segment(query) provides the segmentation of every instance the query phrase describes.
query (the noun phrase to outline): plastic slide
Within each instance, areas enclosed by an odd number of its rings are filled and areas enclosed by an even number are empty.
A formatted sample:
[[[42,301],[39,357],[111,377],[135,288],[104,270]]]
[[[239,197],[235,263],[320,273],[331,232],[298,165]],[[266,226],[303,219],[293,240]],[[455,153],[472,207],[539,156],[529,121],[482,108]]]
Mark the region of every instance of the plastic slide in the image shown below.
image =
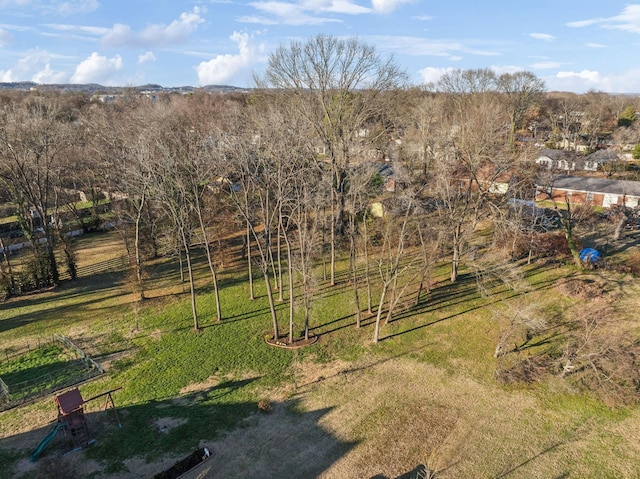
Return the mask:
[[[58,422],[54,428],[49,433],[40,443],[36,449],[31,453],[30,458],[30,462],[35,462],[38,457],[53,439],[57,435],[58,431],[66,426],[66,422]]]

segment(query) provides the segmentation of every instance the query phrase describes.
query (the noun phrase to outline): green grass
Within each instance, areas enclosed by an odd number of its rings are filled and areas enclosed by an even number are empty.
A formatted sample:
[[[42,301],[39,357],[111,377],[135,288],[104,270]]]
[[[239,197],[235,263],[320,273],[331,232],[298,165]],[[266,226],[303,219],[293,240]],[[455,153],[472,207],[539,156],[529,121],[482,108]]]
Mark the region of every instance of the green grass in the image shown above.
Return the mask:
[[[400,357],[431,366],[458,381],[476,381],[506,397],[524,395],[529,399],[530,414],[521,410],[516,418],[532,422],[526,427],[542,434],[556,435],[555,428],[569,437],[575,423],[591,421],[614,425],[630,417],[631,409],[610,409],[592,397],[548,385],[499,387],[494,381],[495,361],[493,357],[498,326],[494,316],[495,308],[516,300],[540,302],[541,312],[551,318],[561,314],[571,303],[552,291],[551,284],[574,270],[536,266],[525,267],[529,291],[513,292],[500,283],[492,283],[484,296],[479,293],[473,276],[463,273],[457,283],[448,282],[448,264],[441,264],[433,273],[438,282],[421,303],[396,312],[392,321],[382,326],[380,344],[372,344],[374,319],[364,314],[363,327],[355,328],[353,293],[345,282],[333,288],[318,280],[318,296],[312,305],[311,330],[321,338],[314,346],[295,351],[269,347],[263,337],[271,331],[271,319],[261,279],[256,279],[256,300],[249,301],[245,273],[232,268],[220,271],[223,322],[216,322],[215,303],[205,263],[197,257],[198,285],[197,305],[201,330],[194,332],[188,293],[182,293],[175,259],[161,259],[151,265],[150,298],[138,304],[128,290],[123,272],[100,272],[48,292],[0,304],[0,339],[6,346],[59,332],[88,345],[94,358],[111,360],[109,374],[80,387],[84,398],[115,388],[123,388],[112,395],[122,416],[122,430],[110,419],[99,429],[99,440],[85,454],[103,464],[106,471],[126,471],[125,460],[141,455],[151,462],[167,454],[183,454],[198,446],[201,440],[212,440],[242,424],[243,419],[257,411],[257,401],[292,387],[295,363],[313,362],[328,365],[337,360],[355,364],[367,361],[373,364]],[[51,398],[4,414],[0,418],[7,431],[22,431],[30,414],[54,420],[56,411]],[[25,361],[22,371],[35,371],[57,363],[53,351]],[[10,468],[27,450],[15,451],[0,440],[0,462]],[[287,303],[277,304],[282,333],[287,325]],[[161,418],[176,421],[178,425],[162,432],[156,425]],[[586,464],[602,461],[602,454],[583,458]],[[87,238],[84,247],[90,252],[91,241],[101,241],[102,237]],[[97,405],[91,405],[90,421],[96,421]],[[301,309],[298,305],[296,331],[301,330]],[[378,412],[383,418],[389,406],[384,403]],[[0,375],[19,371],[0,368]]]
[[[38,348],[11,360],[0,364],[0,376],[7,385],[10,392],[9,399],[13,402],[17,402],[42,395],[44,393],[56,390],[78,381],[87,376],[89,369],[83,359],[77,359],[62,347],[54,344]]]

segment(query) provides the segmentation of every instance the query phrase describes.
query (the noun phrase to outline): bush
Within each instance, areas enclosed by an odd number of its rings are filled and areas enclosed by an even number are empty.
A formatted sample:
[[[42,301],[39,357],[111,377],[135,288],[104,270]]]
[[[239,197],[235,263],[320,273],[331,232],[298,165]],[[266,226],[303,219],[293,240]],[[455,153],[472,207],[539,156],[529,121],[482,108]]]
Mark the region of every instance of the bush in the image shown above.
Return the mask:
[[[631,274],[635,276],[640,275],[640,252],[636,252],[625,258],[623,262],[615,263],[611,263],[607,264],[607,268],[614,271],[622,273]]]
[[[271,402],[267,399],[261,399],[258,403],[258,408],[261,412],[268,413],[272,411],[272,407]]]
[[[563,232],[552,232],[548,233],[539,233],[535,234],[532,243],[533,244],[532,249],[535,255],[543,257],[554,256],[560,256],[565,257],[571,255],[566,237]]]
[[[522,354],[508,354],[500,357],[497,362],[494,374],[497,381],[503,385],[518,384],[531,384],[545,378],[549,372],[549,361],[542,356],[533,357]]]

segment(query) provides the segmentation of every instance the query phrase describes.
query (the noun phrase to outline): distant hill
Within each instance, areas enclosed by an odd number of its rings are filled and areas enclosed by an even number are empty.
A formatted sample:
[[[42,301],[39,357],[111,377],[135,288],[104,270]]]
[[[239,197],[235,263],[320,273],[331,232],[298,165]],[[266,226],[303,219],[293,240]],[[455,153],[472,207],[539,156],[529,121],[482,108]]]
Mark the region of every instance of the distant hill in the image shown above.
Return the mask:
[[[173,92],[186,93],[192,92],[198,90],[203,90],[209,92],[239,92],[251,90],[248,88],[242,88],[226,85],[208,85],[201,87],[188,86],[172,87],[166,87],[156,84],[148,84],[137,86],[118,87],[101,85],[92,83],[86,84],[40,84],[30,81],[22,81],[20,82],[0,82],[0,90],[6,90],[11,89],[25,91],[35,90],[48,91],[80,92],[90,94],[117,94],[127,90],[135,89],[140,91],[165,92],[169,93]]]

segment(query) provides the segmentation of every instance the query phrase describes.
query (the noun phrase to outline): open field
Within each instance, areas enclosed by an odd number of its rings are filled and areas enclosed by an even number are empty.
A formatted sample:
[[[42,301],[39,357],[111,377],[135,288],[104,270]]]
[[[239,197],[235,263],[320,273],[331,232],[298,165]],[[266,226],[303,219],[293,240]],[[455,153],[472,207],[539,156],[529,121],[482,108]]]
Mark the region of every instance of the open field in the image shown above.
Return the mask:
[[[497,361],[493,356],[505,317],[528,308],[546,319],[603,312],[620,318],[615,327],[636,338],[640,335],[640,320],[637,315],[640,287],[633,277],[604,271],[578,272],[564,264],[544,262],[523,267],[525,285],[515,291],[500,282],[489,283],[480,295],[474,275],[464,273],[457,284],[449,283],[445,266],[435,272],[432,292],[418,305],[409,306],[382,328],[382,342],[372,345],[373,319],[366,315],[362,329],[354,328],[352,293],[344,280],[332,288],[319,278],[316,287],[323,297],[313,305],[311,331],[321,337],[312,347],[295,350],[272,348],[263,341],[271,326],[261,282],[257,282],[257,300],[248,301],[244,274],[230,263],[221,273],[223,321],[218,323],[205,263],[198,260],[198,306],[203,331],[193,332],[188,294],[184,293],[175,261],[159,260],[155,264],[148,298],[141,306],[127,287],[123,249],[116,233],[82,237],[79,252],[79,279],[50,290],[0,303],[0,349],[15,348],[59,332],[70,338],[102,364],[108,374],[79,386],[84,398],[122,386],[113,396],[124,427],[118,428],[112,412],[103,413],[100,401],[87,404],[89,429],[97,441],[86,450],[63,456],[70,448],[68,439],[59,434],[34,465],[27,457],[50,430],[57,414],[52,396],[0,414],[0,477],[59,477],[122,478],[153,476],[200,446],[208,446],[214,454],[194,477],[279,477],[378,478],[416,477],[420,464],[436,471],[437,478],[640,478],[640,409],[634,405],[612,407],[599,397],[582,392],[577,383],[553,375],[529,384],[501,385],[495,378]],[[567,277],[604,285],[593,300],[566,294],[557,281]],[[527,347],[532,356],[558,339],[549,334]],[[257,409],[260,402],[273,407],[268,414]],[[633,242],[620,248],[627,254],[637,247]],[[281,302],[277,307],[284,321],[287,305]]]

